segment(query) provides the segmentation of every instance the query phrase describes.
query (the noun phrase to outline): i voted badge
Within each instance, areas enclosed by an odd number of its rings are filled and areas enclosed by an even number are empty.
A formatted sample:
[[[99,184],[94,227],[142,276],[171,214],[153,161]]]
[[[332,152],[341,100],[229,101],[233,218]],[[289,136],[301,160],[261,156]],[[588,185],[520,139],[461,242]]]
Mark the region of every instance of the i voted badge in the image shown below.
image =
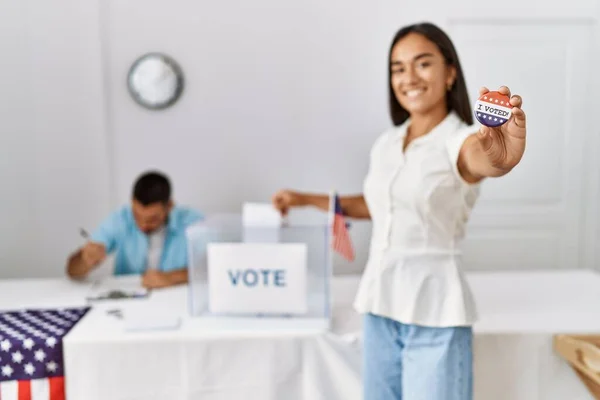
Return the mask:
[[[510,117],[512,106],[509,102],[510,101],[509,97],[496,91],[486,93],[479,98],[476,103],[474,112],[477,120],[484,125],[490,127],[497,127],[507,122]]]

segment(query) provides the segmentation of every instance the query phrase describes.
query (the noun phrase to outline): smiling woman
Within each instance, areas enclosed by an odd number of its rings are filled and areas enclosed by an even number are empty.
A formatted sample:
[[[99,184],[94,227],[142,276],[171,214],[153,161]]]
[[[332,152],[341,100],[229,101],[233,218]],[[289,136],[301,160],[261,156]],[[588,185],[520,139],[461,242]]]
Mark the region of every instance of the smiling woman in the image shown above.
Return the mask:
[[[455,110],[463,121],[468,124],[473,123],[466,86],[458,56],[452,43],[448,37],[440,31],[432,31],[422,32],[412,27],[408,27],[399,31],[396,35],[389,58],[390,69],[389,90],[389,101],[392,120],[396,126],[406,121],[411,114],[423,115],[433,110],[444,112],[442,105],[446,106],[445,112]]]
[[[424,23],[403,28],[394,36],[389,53],[389,98],[390,114],[394,127],[380,135],[371,149],[369,169],[363,185],[364,194],[341,197],[341,206],[346,216],[354,218],[370,218],[373,222],[369,259],[355,300],[355,309],[364,314],[363,382],[365,399],[394,400],[425,398],[432,400],[471,400],[473,395],[472,368],[472,325],[477,319],[476,306],[463,274],[460,247],[469,217],[479,195],[479,183],[485,178],[505,175],[520,162],[525,146],[525,117],[519,96],[511,96],[509,88],[502,86],[498,92],[508,97],[511,114],[509,121],[498,127],[473,127],[473,116],[459,59],[450,38],[434,24]],[[283,190],[273,196],[273,205],[283,213],[296,206],[311,206],[328,209],[328,196]],[[480,96],[488,92],[487,88],[481,88]]]

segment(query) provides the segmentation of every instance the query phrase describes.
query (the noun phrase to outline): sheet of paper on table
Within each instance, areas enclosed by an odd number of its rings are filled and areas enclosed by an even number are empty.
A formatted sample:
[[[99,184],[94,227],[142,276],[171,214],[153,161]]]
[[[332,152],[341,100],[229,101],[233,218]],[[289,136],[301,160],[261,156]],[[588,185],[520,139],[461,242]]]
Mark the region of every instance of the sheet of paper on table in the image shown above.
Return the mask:
[[[130,332],[148,331],[169,330],[174,330],[179,329],[181,322],[181,317],[173,313],[163,312],[156,312],[156,310],[143,309],[126,309],[123,316],[124,324],[124,330]]]

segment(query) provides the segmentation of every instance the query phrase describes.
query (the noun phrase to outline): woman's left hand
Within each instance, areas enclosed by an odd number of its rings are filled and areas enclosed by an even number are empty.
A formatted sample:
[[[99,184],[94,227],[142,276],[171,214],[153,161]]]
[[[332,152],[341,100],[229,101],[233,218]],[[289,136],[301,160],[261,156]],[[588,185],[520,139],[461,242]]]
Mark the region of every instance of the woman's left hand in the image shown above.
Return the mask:
[[[515,167],[520,161],[525,151],[526,135],[526,120],[524,111],[521,109],[522,103],[522,98],[518,95],[511,95],[509,88],[505,86],[501,86],[497,91],[509,97],[512,108],[510,119],[504,124],[498,127],[493,128],[482,125],[477,135],[483,151],[484,151],[493,167],[501,170],[508,171]],[[482,87],[479,92],[480,96],[490,91],[486,88]]]

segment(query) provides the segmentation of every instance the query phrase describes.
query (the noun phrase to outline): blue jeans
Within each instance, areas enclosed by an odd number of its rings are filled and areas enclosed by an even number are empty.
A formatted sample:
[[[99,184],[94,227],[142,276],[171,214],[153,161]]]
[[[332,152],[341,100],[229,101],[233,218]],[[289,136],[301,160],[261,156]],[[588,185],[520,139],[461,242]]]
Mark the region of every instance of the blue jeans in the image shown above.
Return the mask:
[[[458,327],[438,328],[404,324],[384,317],[368,314],[364,316],[363,400],[473,400],[472,358],[472,327]]]

